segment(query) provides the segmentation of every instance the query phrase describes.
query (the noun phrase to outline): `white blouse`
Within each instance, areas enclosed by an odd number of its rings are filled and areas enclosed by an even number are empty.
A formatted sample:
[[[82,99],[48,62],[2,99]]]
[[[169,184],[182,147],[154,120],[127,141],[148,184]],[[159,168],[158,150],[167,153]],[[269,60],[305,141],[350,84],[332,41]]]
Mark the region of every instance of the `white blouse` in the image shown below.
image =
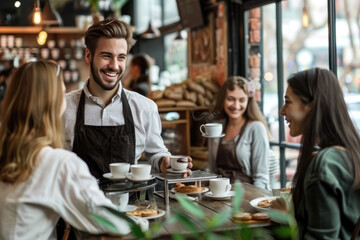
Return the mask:
[[[127,223],[100,206],[107,206],[116,209],[110,200],[106,198],[103,192],[99,188],[95,178],[91,175],[85,162],[78,158],[74,153],[61,149],[54,149],[50,147],[44,147],[40,153],[36,168],[27,180],[18,184],[9,184],[0,182],[0,240],[19,239],[56,239],[56,224],[60,217],[61,217],[72,226],[77,229],[94,234],[105,233],[112,233],[112,231],[94,221],[90,215],[95,214],[106,219],[114,225],[117,229],[116,233],[124,235],[131,231]],[[137,222],[144,228],[148,228],[148,221],[140,218]]]

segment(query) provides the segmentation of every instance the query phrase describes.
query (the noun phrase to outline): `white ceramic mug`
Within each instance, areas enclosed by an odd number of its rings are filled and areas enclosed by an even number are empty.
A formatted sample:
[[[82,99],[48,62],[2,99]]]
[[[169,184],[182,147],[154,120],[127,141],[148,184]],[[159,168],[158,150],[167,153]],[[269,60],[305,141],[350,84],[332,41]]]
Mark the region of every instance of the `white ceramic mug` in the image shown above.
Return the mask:
[[[135,165],[131,165],[131,173],[134,180],[148,179],[152,176],[150,174],[151,172],[151,165],[147,164],[139,164]]]
[[[209,180],[209,186],[211,193],[212,191],[213,196],[224,196],[228,195],[228,194],[231,189],[230,180],[229,178],[215,178],[217,179],[213,179]]]
[[[201,133],[210,136],[220,136],[222,133],[222,124],[220,123],[209,123],[205,124],[202,124],[200,127],[200,129]]]
[[[188,156],[182,155],[173,155],[175,156],[170,156],[170,164],[172,169],[178,171],[186,170],[188,165]]]
[[[122,178],[122,177],[124,178],[126,174],[127,173],[128,173],[130,168],[130,164],[128,163],[111,163],[110,166],[110,170],[113,177]]]
[[[117,206],[120,211],[124,211],[126,208],[128,204],[129,198],[129,193],[107,193],[106,196],[108,198]]]

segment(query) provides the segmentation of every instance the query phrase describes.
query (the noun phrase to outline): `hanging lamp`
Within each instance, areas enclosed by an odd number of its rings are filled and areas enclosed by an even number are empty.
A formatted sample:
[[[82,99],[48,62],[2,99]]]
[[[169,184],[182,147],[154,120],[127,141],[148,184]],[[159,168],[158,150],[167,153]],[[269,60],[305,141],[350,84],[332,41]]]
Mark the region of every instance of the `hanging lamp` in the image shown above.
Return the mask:
[[[42,19],[41,24],[44,25],[56,25],[61,26],[62,24],[62,19],[58,12],[54,9],[50,0],[45,0],[44,7],[44,8],[42,12]]]
[[[150,17],[148,27],[144,32],[140,34],[141,38],[150,39],[158,37],[161,35],[159,30],[155,27],[152,26],[152,9],[151,0],[150,0],[149,15]]]
[[[34,0],[33,16],[32,21],[33,19],[33,23],[37,25],[38,24],[41,22],[41,13],[39,0]]]

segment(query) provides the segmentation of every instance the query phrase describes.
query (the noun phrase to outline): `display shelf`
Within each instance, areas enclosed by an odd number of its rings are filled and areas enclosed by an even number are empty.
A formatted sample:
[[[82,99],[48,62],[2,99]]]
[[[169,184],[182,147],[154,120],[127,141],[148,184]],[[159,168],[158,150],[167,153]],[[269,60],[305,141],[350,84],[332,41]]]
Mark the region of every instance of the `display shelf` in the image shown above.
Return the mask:
[[[52,27],[32,26],[7,26],[3,26],[1,27],[0,28],[0,34],[38,34],[40,31],[45,30],[50,34],[84,34],[86,30],[73,27]]]

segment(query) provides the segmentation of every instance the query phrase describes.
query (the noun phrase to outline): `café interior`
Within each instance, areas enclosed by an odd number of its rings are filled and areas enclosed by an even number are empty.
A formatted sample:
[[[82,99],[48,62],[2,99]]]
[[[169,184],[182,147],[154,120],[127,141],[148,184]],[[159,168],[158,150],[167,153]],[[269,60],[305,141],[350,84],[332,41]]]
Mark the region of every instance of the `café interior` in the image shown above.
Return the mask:
[[[327,69],[334,73],[338,78],[350,116],[356,128],[360,131],[360,3],[356,0],[130,0],[9,0],[0,2],[0,71],[18,67],[25,62],[51,59],[61,66],[67,93],[82,88],[89,77],[89,66],[84,60],[85,49],[84,36],[89,26],[102,19],[114,18],[128,23],[133,31],[136,43],[129,52],[126,71],[122,81],[124,85],[130,77],[130,60],[139,54],[146,54],[150,67],[148,72],[151,83],[151,90],[146,96],[157,104],[162,129],[161,136],[170,154],[192,157],[192,175],[182,178],[175,166],[180,160],[174,162],[173,173],[155,173],[144,182],[135,180],[129,185],[129,179],[116,178],[111,170],[105,181],[98,184],[108,198],[119,203],[123,211],[132,211],[141,207],[157,210],[153,217],[142,213],[142,217],[149,220],[149,230],[145,232],[134,226],[132,233],[125,236],[87,234],[80,231],[73,233],[66,232],[57,239],[71,239],[75,234],[78,238],[91,239],[294,239],[294,219],[269,213],[271,219],[253,217],[255,213],[263,211],[265,207],[258,205],[260,201],[281,197],[288,199],[301,147],[301,136],[290,136],[289,128],[280,112],[284,102],[284,96],[288,85],[287,80],[294,73],[316,67]],[[215,183],[219,175],[207,170],[210,136],[206,124],[211,123],[211,113],[216,103],[216,97],[221,87],[230,76],[243,76],[255,87],[254,97],[265,119],[271,136],[269,143],[276,160],[268,165],[271,176],[269,189],[260,189],[244,182],[240,187],[228,182]],[[252,213],[253,219],[237,218],[235,210]],[[191,192],[179,189],[189,184],[197,188]],[[226,191],[228,195],[219,197],[214,194],[215,190]],[[146,165],[145,154],[138,162]],[[128,198],[120,204],[125,192]],[[250,237],[245,234],[247,228],[251,232]]]

